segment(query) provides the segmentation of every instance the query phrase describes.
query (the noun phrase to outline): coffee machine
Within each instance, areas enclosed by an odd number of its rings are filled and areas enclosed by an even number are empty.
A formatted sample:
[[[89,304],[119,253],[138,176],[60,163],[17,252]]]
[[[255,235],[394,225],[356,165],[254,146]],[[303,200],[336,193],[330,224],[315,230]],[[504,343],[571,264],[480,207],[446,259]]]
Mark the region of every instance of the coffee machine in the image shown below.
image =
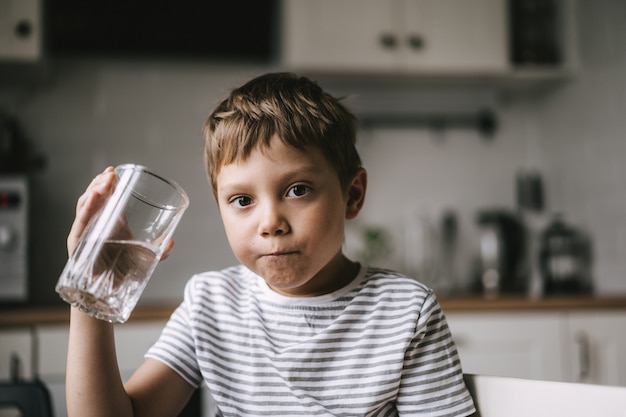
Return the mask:
[[[473,285],[474,289],[487,295],[497,295],[501,293],[522,293],[527,290],[528,280],[525,274],[524,262],[525,234],[523,224],[515,213],[502,209],[494,209],[479,212],[476,219],[479,233],[478,254],[474,276]]]
[[[43,168],[45,164],[45,159],[42,155],[35,153],[16,118],[0,110],[0,303],[22,303],[28,301],[28,290],[29,218],[30,174]]]
[[[27,302],[28,290],[27,284],[28,276],[28,187],[26,175],[0,175],[0,266],[0,302]]]

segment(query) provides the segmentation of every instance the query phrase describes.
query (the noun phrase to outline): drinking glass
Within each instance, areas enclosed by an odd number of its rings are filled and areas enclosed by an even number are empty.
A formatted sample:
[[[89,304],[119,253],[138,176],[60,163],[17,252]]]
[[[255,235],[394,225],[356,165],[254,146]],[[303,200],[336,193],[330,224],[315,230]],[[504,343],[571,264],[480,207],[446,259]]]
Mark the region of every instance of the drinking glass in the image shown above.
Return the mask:
[[[116,183],[112,192],[100,210],[91,220],[80,239],[76,249],[66,264],[56,286],[56,291],[64,301],[95,317],[113,323],[123,323],[129,318],[158,263],[189,202],[186,192],[174,182],[156,174],[143,166],[132,164],[126,164],[115,167]]]

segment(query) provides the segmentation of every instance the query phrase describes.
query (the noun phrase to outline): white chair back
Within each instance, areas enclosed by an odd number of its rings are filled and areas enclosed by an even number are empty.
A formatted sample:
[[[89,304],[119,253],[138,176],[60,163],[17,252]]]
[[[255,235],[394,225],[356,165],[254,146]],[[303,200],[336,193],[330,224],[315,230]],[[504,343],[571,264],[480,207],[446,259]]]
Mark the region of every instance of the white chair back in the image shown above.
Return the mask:
[[[556,382],[470,374],[464,374],[466,384],[473,397],[478,412],[476,417],[557,417],[561,416],[574,417],[626,417],[626,387],[619,387],[574,383]]]

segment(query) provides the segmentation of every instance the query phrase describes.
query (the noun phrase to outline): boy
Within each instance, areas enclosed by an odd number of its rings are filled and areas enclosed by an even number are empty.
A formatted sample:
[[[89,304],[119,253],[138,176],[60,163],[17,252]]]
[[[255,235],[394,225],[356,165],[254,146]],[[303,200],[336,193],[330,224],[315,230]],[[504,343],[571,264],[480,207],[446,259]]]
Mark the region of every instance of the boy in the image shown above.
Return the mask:
[[[344,222],[357,216],[364,202],[367,176],[355,147],[355,118],[345,107],[306,78],[280,73],[261,76],[236,89],[211,114],[205,126],[205,157],[209,177],[232,251],[243,265],[196,275],[187,283],[183,301],[171,317],[159,340],[147,353],[146,360],[124,386],[116,366],[112,326],[72,309],[68,358],[67,395],[69,416],[176,416],[199,385],[206,382],[222,416],[348,415],[353,416],[467,416],[475,410],[463,382],[460,362],[444,316],[432,291],[414,280],[391,271],[362,266],[343,255]],[[76,218],[68,239],[68,249],[71,254],[86,222],[110,190],[114,175],[110,168],[95,178],[78,202]]]

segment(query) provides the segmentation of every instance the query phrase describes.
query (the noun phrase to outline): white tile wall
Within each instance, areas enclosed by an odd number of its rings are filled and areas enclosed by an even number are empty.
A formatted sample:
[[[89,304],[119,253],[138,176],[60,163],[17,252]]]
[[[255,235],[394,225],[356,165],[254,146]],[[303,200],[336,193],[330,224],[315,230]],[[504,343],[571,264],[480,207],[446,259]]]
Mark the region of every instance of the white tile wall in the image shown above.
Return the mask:
[[[465,263],[471,258],[476,209],[497,206],[514,208],[514,178],[518,168],[538,166],[545,170],[550,209],[557,209],[591,232],[596,246],[596,286],[600,292],[626,291],[626,198],[621,191],[625,182],[626,130],[626,47],[623,20],[626,4],[619,0],[580,2],[581,71],[574,81],[538,100],[512,100],[499,106],[500,129],[492,142],[485,142],[472,130],[449,130],[442,137],[422,129],[376,129],[362,133],[360,148],[371,177],[367,205],[359,221],[403,228],[398,220],[414,209],[437,213],[443,207],[453,206],[460,214]],[[18,115],[33,142],[49,159],[48,169],[34,177],[33,268],[35,301],[57,300],[52,289],[66,259],[65,238],[73,217],[75,201],[92,176],[108,165],[130,161],[144,164],[180,182],[190,195],[191,204],[175,237],[177,244],[170,258],[159,266],[143,300],[179,300],[186,277],[197,271],[229,265],[236,261],[230,252],[202,167],[201,130],[206,115],[229,89],[259,73],[274,69],[197,63],[94,61],[65,61],[51,65],[51,82],[30,88],[0,84],[0,106]],[[397,266],[400,261],[392,257],[389,262]]]
[[[29,88],[0,84],[0,107],[18,116],[36,149],[46,155],[49,164],[43,172],[33,176],[33,216],[32,255],[33,299],[38,302],[58,299],[53,288],[66,260],[65,239],[73,218],[76,201],[92,177],[109,165],[130,162],[142,164],[177,181],[188,192],[191,202],[175,236],[176,246],[169,258],[159,266],[146,292],[146,301],[181,299],[184,282],[192,273],[211,268],[220,268],[236,262],[228,247],[203,167],[201,128],[208,113],[229,90],[261,72],[268,71],[242,66],[233,67],[206,64],[151,62],[132,63],[112,61],[102,62],[75,61],[53,63],[49,82],[41,86]]]
[[[459,272],[462,283],[466,284],[470,277],[471,260],[477,248],[476,212],[481,209],[500,207],[513,209],[515,205],[515,176],[518,169],[531,163],[525,156],[525,140],[517,132],[521,119],[514,114],[504,114],[503,127],[494,141],[486,141],[476,130],[452,129],[439,133],[423,129],[375,129],[363,135],[360,151],[369,175],[368,192],[364,209],[360,217],[349,225],[354,229],[369,226],[384,227],[392,236],[393,253],[389,260],[379,262],[389,267],[405,270],[407,257],[416,257],[410,251],[418,249],[405,246],[405,228],[414,226],[416,217],[426,218],[437,225],[444,210],[453,209],[459,218],[461,246]],[[436,287],[437,282],[429,282]]]
[[[566,86],[540,103],[537,113],[541,128],[543,149],[545,155],[553,208],[565,211],[572,220],[588,229],[595,243],[595,284],[598,292],[608,293],[626,290],[626,70],[626,3],[618,0],[602,0],[591,2],[579,2],[580,52],[582,69],[576,81]]]

